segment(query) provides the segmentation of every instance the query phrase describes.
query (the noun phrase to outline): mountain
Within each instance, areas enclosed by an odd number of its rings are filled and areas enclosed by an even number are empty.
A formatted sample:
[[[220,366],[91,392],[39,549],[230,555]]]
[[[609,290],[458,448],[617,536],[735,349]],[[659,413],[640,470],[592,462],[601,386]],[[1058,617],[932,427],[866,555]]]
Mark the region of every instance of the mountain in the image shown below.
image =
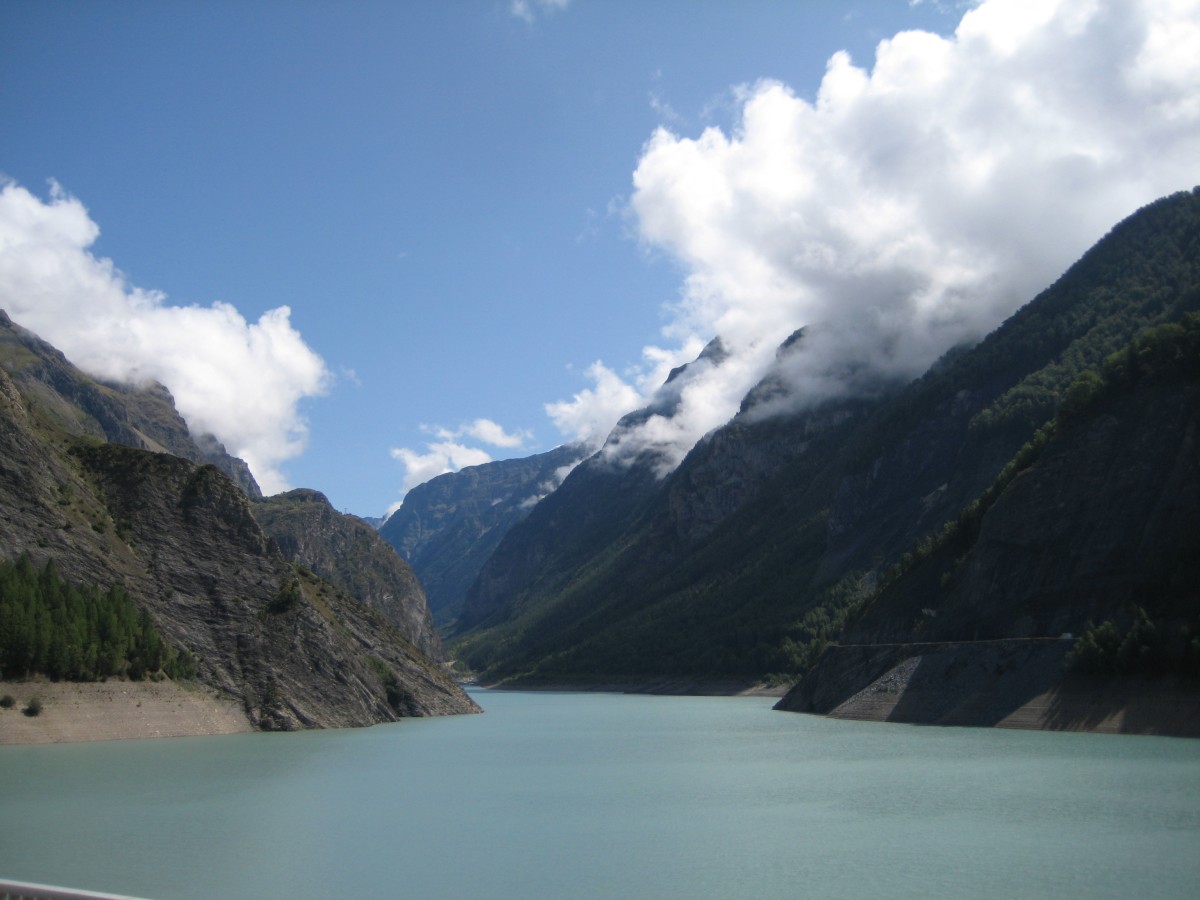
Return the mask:
[[[14,322],[0,309],[0,362],[25,397],[38,406],[40,414],[66,433],[81,438],[94,438],[179,456],[200,464],[213,464],[233,480],[248,497],[262,497],[261,491],[244,461],[228,454],[223,446],[213,435],[193,435],[175,407],[168,389],[154,382],[138,387],[114,383],[99,383],[80,372],[54,347]]]
[[[692,363],[673,369],[646,406],[622,416],[599,451],[574,468],[559,488],[539,502],[527,519],[512,527],[471,586],[455,629],[458,635],[499,625],[522,616],[531,597],[568,588],[577,568],[598,552],[605,552],[620,540],[624,529],[657,493],[662,458],[657,448],[638,440],[638,429],[653,416],[672,418],[679,409],[682,390],[701,369],[719,365],[728,357],[720,340],[715,338]],[[538,626],[553,635],[559,628],[590,627],[569,608],[561,625],[553,621]],[[473,665],[479,667],[482,659],[476,654]]]
[[[1177,684],[1200,675],[1200,397],[1200,315],[1190,315],[1182,323],[1151,329],[1106,364],[1103,378],[1083,376],[1070,387],[1057,417],[1015,459],[988,492],[902,563],[878,592],[849,619],[838,640],[780,703],[780,709],[942,724],[995,725],[1033,706],[1050,725],[1084,715],[1102,719],[1121,713],[1128,721],[1146,703],[1113,703],[1105,690],[1121,679],[1154,679],[1154,699],[1171,701],[1169,733],[1200,735],[1200,699]]]
[[[405,497],[403,505],[381,526],[379,534],[410,564],[423,585],[435,622],[447,626],[457,618],[467,592],[481,567],[510,528],[525,518],[536,503],[562,481],[562,472],[579,462],[585,453],[581,448],[569,445],[530,457],[490,462],[437,477],[412,489]]]
[[[296,490],[252,502],[249,508],[255,519],[276,544],[285,558],[306,567],[338,588],[381,614],[424,654],[434,659],[442,659],[444,654],[421,584],[411,568],[369,524],[356,517],[337,512],[322,493],[308,489]]]
[[[877,384],[862,397],[823,402],[787,415],[762,416],[760,404],[779,393],[771,375],[749,395],[737,417],[699,443],[676,470],[661,481],[639,466],[601,470],[599,457],[587,461],[507,535],[480,573],[455,638],[455,652],[486,679],[528,684],[639,683],[669,678],[794,680],[811,668],[822,650],[893,565],[980,497],[1045,423],[1054,420],[1072,383],[1127,346],[1145,329],[1176,321],[1200,307],[1200,193],[1192,191],[1161,199],[1124,220],[1052,285],[976,346],[955,348],[911,385]],[[781,357],[805,351],[802,331],[780,349]],[[1071,613],[1063,629],[1082,633],[1088,624]]]
[[[254,518],[244,489],[213,464],[162,451],[165,446],[193,453],[186,429],[161,388],[121,389],[94,383],[53,350],[5,321],[0,370],[0,547],[11,560],[27,553],[36,568],[52,561],[61,577],[79,585],[122,586],[173,651],[194,660],[197,679],[228,697],[238,698],[254,726],[267,730],[362,725],[416,715],[468,712],[477,709],[461,690],[397,628],[376,611],[286,558]]]

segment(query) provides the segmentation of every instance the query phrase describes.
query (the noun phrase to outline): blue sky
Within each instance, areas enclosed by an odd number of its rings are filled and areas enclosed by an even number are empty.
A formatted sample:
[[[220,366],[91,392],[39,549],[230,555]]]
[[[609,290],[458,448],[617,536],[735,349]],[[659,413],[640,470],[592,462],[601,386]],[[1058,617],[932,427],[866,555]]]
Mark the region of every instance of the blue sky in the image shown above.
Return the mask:
[[[576,435],[596,436],[718,330],[735,336],[743,366],[698,397],[688,432],[659,437],[683,447],[732,413],[728,406],[762,371],[765,346],[812,318],[849,332],[826,308],[795,300],[841,278],[824,296],[888,294],[881,259],[940,258],[901,276],[918,283],[893,314],[872,303],[879,330],[923,316],[921,331],[895,355],[896,372],[916,371],[951,342],[986,331],[1137,205],[1195,182],[1197,57],[1194,2],[1174,3],[1165,25],[1150,5],[1122,0],[1110,23],[1055,6],[997,0],[978,10],[948,2],[505,2],[75,2],[11,0],[0,6],[0,168],[9,205],[7,267],[0,270],[0,306],[98,374],[157,376],[235,451],[243,450],[267,487],[314,486],[342,510],[379,516],[415,481],[455,465],[546,450]],[[1044,109],[1029,113],[1029,123],[987,124],[993,91],[1006,93],[1017,116],[1029,107],[1010,85],[1053,77],[1072,87],[1058,111],[1115,105],[1138,119],[1079,112],[1072,147]],[[1123,50],[1133,72],[1121,84],[1091,77],[1103,34],[1142,28]],[[1055,215],[1016,216],[1006,204],[1047,198],[1047,184],[1079,203],[1067,224]],[[946,164],[946,147],[996,147],[995,128],[1022,139],[971,169]],[[953,306],[1026,250],[1038,258],[991,295]],[[889,73],[875,69],[878,42],[917,29],[936,41],[893,41]],[[1002,255],[980,262],[993,229],[1003,232]],[[922,244],[906,216],[940,223]],[[975,228],[979,244],[933,252]],[[810,394],[827,390],[811,371],[796,377]],[[1067,233],[1046,250],[1038,229]],[[1130,144],[1129,125],[1145,126],[1146,143]],[[856,329],[829,354],[866,341]],[[835,204],[819,195],[823,184],[841,188]],[[796,262],[819,252],[838,265]],[[771,185],[755,187],[754,173],[773,173]],[[967,218],[950,198],[981,211]],[[773,257],[760,248],[792,242]],[[840,160],[857,160],[851,179]]]

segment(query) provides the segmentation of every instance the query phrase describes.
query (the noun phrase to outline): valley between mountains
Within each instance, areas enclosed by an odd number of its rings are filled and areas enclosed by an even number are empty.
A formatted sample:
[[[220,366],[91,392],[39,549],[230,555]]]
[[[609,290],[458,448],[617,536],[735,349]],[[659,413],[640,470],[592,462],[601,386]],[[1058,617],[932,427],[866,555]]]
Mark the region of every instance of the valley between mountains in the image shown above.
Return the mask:
[[[133,692],[167,691],[208,725],[179,725],[173,733],[342,727],[479,710],[458,680],[510,687],[732,692],[765,684],[781,694],[780,710],[915,723],[1097,730],[1200,736],[1200,189],[1165,197],[1126,218],[1056,281],[978,343],[953,348],[914,382],[873,380],[851,393],[811,402],[788,394],[787,369],[807,348],[805,327],[778,348],[774,367],[745,398],[735,418],[709,434],[669,473],[651,448],[633,459],[607,451],[651,417],[669,420],[697,367],[723,365],[719,336],[696,362],[675,371],[648,408],[625,416],[602,447],[565,446],[537,456],[467,468],[420,484],[381,528],[336,511],[316,489],[263,498],[248,469],[209,436],[192,434],[165,388],[98,383],[18,322],[0,319],[0,666],[18,708],[44,684],[130,685]],[[47,702],[38,717],[0,708],[0,740],[80,739],[47,724],[73,700]]]
[[[484,682],[509,685],[706,691],[765,683],[792,687],[781,709],[927,722],[994,726],[1034,707],[1054,712],[1020,714],[1022,727],[1097,728],[1198,733],[1200,474],[1197,313],[1200,308],[1200,196],[1193,190],[1162,199],[1124,220],[1056,281],[978,344],[954,348],[911,384],[878,382],[858,394],[806,405],[800,397],[787,415],[762,414],[785,391],[788,362],[806,350],[803,328],[778,349],[776,368],[748,395],[735,419],[705,437],[673,472],[661,478],[653,454],[616,466],[602,449],[574,467],[556,490],[530,505],[546,475],[530,458],[523,481],[511,463],[494,463],[443,476],[415,489],[380,533],[412,558],[419,576],[425,559],[437,559],[438,583],[460,585],[436,598],[451,652]],[[649,415],[667,415],[689,371],[675,372],[651,407],[626,417],[609,438],[609,447]],[[486,559],[445,552],[450,543],[470,545],[472,533],[491,547]],[[846,705],[875,691],[906,703]],[[491,511],[525,509],[515,525]]]

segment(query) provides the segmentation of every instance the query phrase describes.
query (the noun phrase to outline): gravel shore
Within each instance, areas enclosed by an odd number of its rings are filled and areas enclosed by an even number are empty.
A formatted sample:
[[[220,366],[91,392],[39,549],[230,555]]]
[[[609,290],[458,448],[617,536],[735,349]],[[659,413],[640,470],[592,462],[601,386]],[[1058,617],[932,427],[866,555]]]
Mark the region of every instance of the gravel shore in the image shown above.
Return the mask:
[[[222,734],[251,731],[251,726],[239,704],[219,697],[199,685],[181,685],[170,682],[133,682],[111,680],[101,683],[77,683],[40,681],[0,682],[0,696],[9,695],[17,702],[11,709],[0,709],[0,744],[30,744]],[[24,715],[24,710],[32,698],[40,700],[41,712],[35,716]]]

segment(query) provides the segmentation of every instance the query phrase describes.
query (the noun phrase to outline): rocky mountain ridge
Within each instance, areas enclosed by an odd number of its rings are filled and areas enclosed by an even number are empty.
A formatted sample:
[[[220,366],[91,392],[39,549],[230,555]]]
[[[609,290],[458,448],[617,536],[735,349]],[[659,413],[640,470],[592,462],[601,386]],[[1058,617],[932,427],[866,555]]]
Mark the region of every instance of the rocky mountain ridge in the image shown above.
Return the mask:
[[[27,399],[39,406],[40,412],[65,432],[80,437],[89,437],[179,456],[200,464],[213,464],[233,480],[248,497],[262,497],[261,491],[244,460],[231,456],[212,434],[194,435],[176,409],[169,390],[154,381],[140,386],[99,382],[78,371],[59,350],[13,321],[0,309],[0,362]]]
[[[302,565],[367,606],[377,611],[423,653],[436,661],[444,658],[444,651],[420,582],[413,570],[370,525],[354,516],[337,512],[322,493],[308,489],[296,490],[253,501],[249,507],[257,522],[274,541],[285,558]]]
[[[0,380],[0,546],[12,559],[26,552],[37,566],[51,559],[64,579],[83,584],[122,585],[171,646],[194,657],[199,681],[240,702],[255,728],[280,729],[365,725],[411,715],[447,714],[478,710],[462,690],[399,629],[380,614],[284,556],[256,520],[244,490],[215,466],[146,447],[186,446],[187,432],[179,417],[166,415],[167,399],[161,389],[122,391],[95,384],[64,360],[10,327],[5,333]],[[134,447],[111,441],[110,433],[133,437]]]
[[[738,417],[700,443],[667,479],[648,483],[635,467],[600,479],[595,459],[586,462],[501,543],[475,584],[455,647],[485,678],[529,684],[633,681],[677,675],[708,678],[794,677],[804,673],[886,571],[929,534],[937,532],[992,485],[1001,471],[1058,411],[1071,383],[1132,343],[1141,330],[1174,321],[1200,306],[1200,194],[1194,190],[1157,201],[1118,225],[1055,283],[973,348],[957,348],[910,386],[880,386],[856,401],[833,401],[782,417],[754,417],[753,391]],[[578,524],[608,509],[603,530],[588,532]],[[783,352],[803,352],[803,336],[798,334]],[[758,399],[778,390],[764,381]],[[995,596],[997,615],[1004,619],[1004,599]]]
[[[506,533],[529,514],[536,504],[560,484],[566,471],[579,462],[586,452],[580,447],[569,445],[530,457],[496,461],[441,475],[410,490],[401,506],[380,528],[380,534],[413,568],[425,589],[435,621],[444,626],[456,621],[468,591],[480,568]]]

